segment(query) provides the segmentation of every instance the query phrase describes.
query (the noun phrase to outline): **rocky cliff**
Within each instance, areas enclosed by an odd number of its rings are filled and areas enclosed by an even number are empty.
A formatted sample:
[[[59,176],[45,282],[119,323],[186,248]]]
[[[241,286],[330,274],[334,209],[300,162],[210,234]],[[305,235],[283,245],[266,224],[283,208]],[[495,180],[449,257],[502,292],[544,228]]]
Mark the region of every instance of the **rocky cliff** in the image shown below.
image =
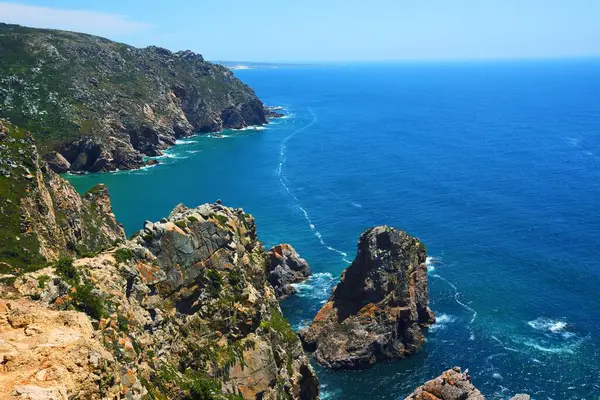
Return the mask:
[[[296,251],[290,244],[280,244],[270,249],[268,253],[269,259],[269,264],[268,279],[271,285],[274,287],[276,296],[280,300],[284,299],[297,292],[292,284],[303,282],[312,274],[308,264]]]
[[[4,120],[0,121],[0,273],[8,273],[17,270],[32,270],[43,266],[49,261],[56,261],[61,254],[70,255],[83,255],[98,252],[112,246],[118,241],[125,238],[123,229],[116,221],[112,212],[107,190],[104,186],[97,186],[81,197],[70,184],[51,171],[39,155],[31,135]]]
[[[273,289],[267,280],[268,254],[256,236],[254,218],[240,210],[211,203],[194,209],[178,206],[169,217],[155,223],[147,222],[142,230],[117,248],[94,257],[75,260],[63,259],[47,268],[14,277],[9,284],[0,285],[0,298],[9,299],[0,304],[0,328],[3,381],[10,393],[56,393],[79,398],[117,398],[120,394],[128,398],[179,399],[319,399],[318,381],[298,338],[282,314]],[[45,308],[49,309],[46,319],[41,318]]]
[[[405,398],[405,400],[486,400],[482,393],[471,383],[471,378],[467,372],[462,372],[460,368],[456,367],[442,373],[440,376],[427,382],[415,390],[412,394]],[[522,394],[518,394],[509,400],[530,400],[530,396]]]
[[[314,353],[314,359],[322,365],[336,369],[354,369],[366,367],[380,360],[402,358],[412,355],[420,349],[424,342],[423,329],[436,320],[429,308],[429,299],[427,287],[426,248],[420,241],[397,229],[385,226],[379,226],[365,231],[359,239],[357,255],[351,266],[347,268],[329,300],[318,313],[311,326],[301,332],[305,348]]]
[[[140,49],[94,36],[70,32],[28,28],[0,23],[0,116],[32,132],[40,149],[55,171],[102,171],[137,168],[144,164],[143,156],[154,156],[175,143],[175,139],[199,132],[210,132],[267,123],[264,106],[251,89],[239,80],[225,67],[207,62],[201,56],[190,51],[171,52],[163,48],[151,47]]]

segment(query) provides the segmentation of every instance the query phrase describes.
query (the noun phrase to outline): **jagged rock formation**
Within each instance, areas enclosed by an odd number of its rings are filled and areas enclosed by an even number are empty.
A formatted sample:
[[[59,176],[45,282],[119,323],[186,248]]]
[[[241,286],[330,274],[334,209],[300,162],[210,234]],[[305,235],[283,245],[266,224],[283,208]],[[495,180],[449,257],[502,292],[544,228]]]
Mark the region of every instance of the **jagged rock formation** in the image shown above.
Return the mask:
[[[98,252],[112,246],[118,241],[125,238],[123,229],[116,221],[112,211],[107,189],[102,185],[97,186],[81,197],[70,184],[49,169],[46,163],[39,155],[31,135],[4,120],[0,120],[0,236],[0,274],[12,272],[16,269],[32,270],[43,266],[49,261],[56,261],[61,254],[81,255]]]
[[[311,271],[307,262],[301,258],[294,248],[288,244],[280,244],[270,249],[268,253],[269,257],[269,264],[268,279],[270,284],[274,287],[276,296],[280,301],[297,292],[292,284],[303,282],[311,275]]]
[[[455,367],[444,372],[438,377],[427,382],[415,390],[412,394],[405,398],[405,400],[485,400],[485,398],[479,390],[472,385],[470,377],[467,372],[461,372],[461,368]],[[518,394],[509,400],[530,400],[530,396],[522,394]]]
[[[365,231],[359,239],[357,255],[351,266],[347,268],[329,300],[318,313],[311,326],[300,333],[306,350],[314,352],[314,359],[322,365],[336,369],[354,369],[366,367],[380,360],[402,358],[412,355],[420,349],[424,342],[423,329],[436,320],[429,307],[429,299],[427,287],[426,248],[420,241],[397,229],[385,226],[379,226]]]
[[[176,139],[198,132],[213,132],[228,128],[240,128],[251,125],[259,125],[267,122],[264,106],[252,89],[242,83],[225,67],[204,61],[201,55],[188,51],[173,52],[153,46],[141,49],[89,35],[64,31],[36,29],[0,23],[0,116],[8,119],[33,133],[42,154],[49,154],[50,166],[58,172],[68,169],[72,171],[102,171],[137,168],[145,164],[143,157],[160,155],[161,151],[174,144]],[[53,151],[60,153],[63,157],[58,157]]]
[[[8,352],[1,364],[8,393],[56,391],[71,397],[97,399],[118,392],[132,399],[149,398],[254,399],[319,399],[318,381],[298,338],[282,314],[273,289],[267,280],[268,254],[256,236],[254,219],[240,209],[231,209],[218,204],[208,204],[192,209],[178,205],[170,216],[158,222],[146,222],[143,230],[117,248],[94,257],[80,259],[72,263],[65,259],[48,268],[20,275],[0,285],[0,298],[22,300],[7,301],[0,311],[0,339],[7,342],[7,348],[27,342],[27,353],[22,356]],[[53,342],[57,328],[65,331],[66,342],[44,352],[39,348]],[[36,316],[38,310],[44,307],[53,310],[42,327]],[[75,321],[84,316],[69,309],[84,311],[87,322],[61,324],[63,320]],[[69,356],[61,360],[58,353],[66,350]],[[78,368],[68,368],[72,361]]]

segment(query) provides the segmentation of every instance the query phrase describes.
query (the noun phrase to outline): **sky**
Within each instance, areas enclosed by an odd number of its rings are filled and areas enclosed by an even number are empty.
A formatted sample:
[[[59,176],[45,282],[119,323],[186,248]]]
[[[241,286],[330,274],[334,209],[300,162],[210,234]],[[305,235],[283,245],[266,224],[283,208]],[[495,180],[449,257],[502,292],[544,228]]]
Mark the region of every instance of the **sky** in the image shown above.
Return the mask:
[[[182,0],[178,1],[130,0],[60,0],[5,2],[0,1],[0,21],[28,26],[70,30],[95,34],[139,47],[154,44],[174,51],[189,49],[202,54],[208,60],[270,62],[341,62],[364,61],[490,59],[504,58],[600,57],[600,0],[285,0]]]

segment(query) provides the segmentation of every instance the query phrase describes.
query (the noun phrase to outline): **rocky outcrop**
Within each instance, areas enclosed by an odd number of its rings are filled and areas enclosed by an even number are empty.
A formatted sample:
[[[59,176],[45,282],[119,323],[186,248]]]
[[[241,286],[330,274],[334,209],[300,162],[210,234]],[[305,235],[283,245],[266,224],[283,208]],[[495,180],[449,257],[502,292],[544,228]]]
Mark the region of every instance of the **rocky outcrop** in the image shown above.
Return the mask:
[[[112,246],[118,241],[125,238],[123,229],[117,222],[112,211],[107,189],[102,185],[97,186],[81,197],[72,186],[48,168],[46,163],[39,155],[33,139],[30,134],[4,120],[0,120],[0,128],[4,133],[0,138],[0,218],[0,273],[7,273],[19,270],[33,270],[59,258],[60,254],[81,255],[96,253]]]
[[[357,255],[351,266],[347,268],[329,300],[318,313],[311,326],[300,333],[306,349],[314,353],[314,359],[322,365],[336,369],[354,369],[366,367],[380,360],[403,358],[416,353],[424,343],[423,329],[435,321],[434,315],[429,308],[429,299],[427,287],[426,248],[420,241],[397,229],[385,226],[379,226],[365,231],[359,239]]]
[[[213,132],[229,128],[239,128],[267,123],[267,116],[272,117],[278,114],[273,110],[267,111],[252,89],[245,85],[225,67],[207,62],[201,56],[190,51],[173,52],[154,46],[140,49],[90,35],[54,30],[36,29],[0,23],[0,52],[2,59],[0,66],[0,116],[32,132],[42,153],[59,152],[63,160],[53,154],[48,157],[50,167],[61,173],[67,168],[72,171],[103,171],[138,168],[144,165],[143,156],[156,156],[175,143],[176,139],[199,132]]]
[[[465,372],[461,372],[460,368],[456,367],[442,373],[440,376],[427,382],[415,390],[412,394],[405,398],[405,400],[486,400],[482,393],[472,385],[470,376]]]
[[[479,390],[472,385],[471,378],[467,372],[461,372],[461,368],[455,367],[444,372],[438,377],[427,382],[415,390],[412,394],[405,398],[405,400],[485,400],[485,398]],[[509,400],[531,400],[529,395],[519,394]]]
[[[9,392],[18,393],[26,381],[27,390],[62,390],[70,398],[103,398],[116,388],[127,398],[276,399],[286,398],[308,400],[319,398],[319,383],[298,338],[282,314],[273,289],[267,280],[268,254],[256,236],[254,219],[240,209],[231,209],[218,204],[208,204],[192,209],[180,205],[167,217],[158,222],[146,222],[143,229],[117,248],[93,257],[72,261],[63,259],[47,268],[15,277],[10,284],[0,285],[0,298],[36,298],[35,307],[48,307],[59,319],[60,313],[85,314],[93,329],[87,324],[82,331],[68,332],[70,354],[81,354],[76,369],[58,363],[53,352],[34,353],[37,366],[32,360],[25,369],[23,358],[10,358],[2,366],[9,374],[6,382]],[[38,380],[52,364],[63,373],[61,380]],[[20,327],[22,336],[34,328],[38,320],[28,318]],[[66,328],[58,323],[42,328],[43,333]],[[105,366],[106,370],[96,371],[92,361]],[[87,389],[94,382],[102,382],[94,392]],[[52,339],[40,337],[40,346]],[[0,327],[0,340],[8,338]],[[112,374],[115,379],[104,381],[106,374]],[[20,337],[11,339],[15,343],[28,339]],[[86,370],[93,379],[83,380]],[[10,310],[22,307],[10,303]]]
[[[274,287],[276,296],[280,300],[284,299],[297,292],[292,284],[303,282],[311,275],[311,271],[307,262],[301,258],[292,246],[288,244],[280,244],[270,249],[268,253],[269,259],[268,281]]]

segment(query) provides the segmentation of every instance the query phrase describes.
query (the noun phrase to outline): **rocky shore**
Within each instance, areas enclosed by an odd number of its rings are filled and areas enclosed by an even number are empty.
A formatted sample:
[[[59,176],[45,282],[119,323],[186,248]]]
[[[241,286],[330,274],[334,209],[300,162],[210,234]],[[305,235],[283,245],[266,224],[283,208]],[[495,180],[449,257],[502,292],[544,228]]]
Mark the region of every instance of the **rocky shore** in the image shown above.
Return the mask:
[[[268,279],[270,284],[274,287],[277,298],[282,300],[296,293],[296,290],[293,284],[300,283],[306,280],[312,273],[308,264],[305,260],[301,258],[294,248],[288,244],[280,244],[270,249],[268,253],[269,257],[269,264]]]

